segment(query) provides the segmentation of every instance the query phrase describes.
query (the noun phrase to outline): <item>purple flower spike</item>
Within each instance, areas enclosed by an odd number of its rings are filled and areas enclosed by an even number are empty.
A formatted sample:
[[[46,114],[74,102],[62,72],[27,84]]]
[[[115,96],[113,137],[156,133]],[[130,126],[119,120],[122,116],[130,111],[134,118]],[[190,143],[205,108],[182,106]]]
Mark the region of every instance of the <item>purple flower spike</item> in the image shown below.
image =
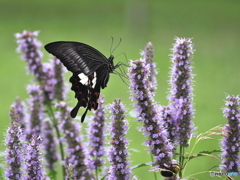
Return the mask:
[[[144,51],[141,52],[141,54],[145,60],[146,64],[150,64],[149,65],[150,70],[149,81],[153,83],[152,84],[150,90],[151,92],[155,91],[157,84],[156,74],[158,74],[157,70],[156,69],[156,64],[154,62],[154,56],[153,52],[154,52],[153,46],[151,42],[148,42],[146,46]]]
[[[45,116],[44,112],[43,103],[43,98],[41,94],[42,94],[40,87],[37,85],[27,85],[28,93],[29,93],[31,97],[29,100],[30,112],[29,123],[27,129],[27,139],[30,140],[30,139],[33,135],[37,136],[37,137],[41,135],[42,127],[42,123]]]
[[[172,164],[171,162],[172,150],[172,146],[168,139],[167,140],[167,135],[166,131],[161,123],[160,118],[159,111],[156,104],[154,102],[152,94],[148,89],[150,72],[149,66],[145,63],[144,59],[140,60],[136,60],[131,62],[129,70],[129,75],[131,82],[130,87],[134,90],[131,90],[132,100],[138,101],[134,104],[138,113],[138,117],[144,125],[144,134],[150,138],[146,142],[146,146],[150,147],[150,151],[155,158],[156,162],[155,163],[156,168],[168,168]]]
[[[105,154],[104,145],[104,140],[105,136],[104,134],[105,130],[104,125],[105,127],[105,108],[103,104],[104,104],[104,97],[101,96],[99,99],[99,103],[98,108],[95,112],[95,117],[94,115],[93,121],[90,126],[88,134],[89,134],[90,146],[89,154],[92,158],[89,163],[91,169],[96,170],[103,165],[103,160],[101,157]]]
[[[24,180],[35,180],[46,179],[45,173],[44,173],[42,164],[41,160],[40,151],[40,143],[41,139],[40,137],[32,136],[30,143],[27,147],[26,156],[26,160],[25,169],[26,175],[24,176]]]
[[[111,165],[110,171],[110,175],[108,176],[108,180],[129,180],[131,174],[129,166],[128,168],[129,163],[127,159],[129,155],[128,151],[127,150],[128,142],[126,138],[124,137],[127,133],[128,129],[128,123],[125,119],[124,121],[125,116],[124,113],[125,113],[125,109],[120,99],[116,99],[110,108],[110,112],[114,114],[111,117],[112,121],[111,126],[111,133],[112,139],[111,143],[112,145],[110,148],[109,157]]]
[[[192,130],[194,129],[192,120],[194,115],[193,105],[192,100],[193,99],[192,94],[192,77],[193,77],[192,73],[192,69],[190,61],[193,53],[193,47],[191,39],[180,38],[176,38],[176,42],[173,46],[172,53],[173,51],[172,58],[172,69],[170,77],[170,84],[171,86],[169,98],[171,111],[172,111],[172,115],[174,120],[175,127],[177,127],[175,136],[177,141],[181,146],[186,147],[189,145],[188,142],[192,134]]]
[[[18,96],[18,99],[17,97],[14,103],[13,102],[13,107],[15,108],[19,118],[18,119],[22,129],[25,129],[26,123],[26,118],[25,120],[26,116],[26,113],[27,115],[26,110],[26,105],[23,100],[22,102],[21,100]]]
[[[227,135],[222,139],[222,149],[223,151],[221,157],[223,157],[222,164],[219,169],[226,171],[227,172],[236,172],[240,173],[240,158],[239,154],[240,150],[240,107],[239,109],[240,100],[239,96],[233,96],[227,95],[227,100],[225,104],[226,106],[223,110],[224,115],[228,120],[228,124],[224,127],[223,132],[223,134]]]
[[[41,77],[42,75],[42,66],[41,61],[42,57],[42,53],[39,49],[41,46],[42,44],[34,37],[38,36],[39,32],[40,31],[29,32],[31,31],[23,31],[23,33],[19,33],[15,34],[15,36],[17,39],[18,46],[17,51],[23,53],[22,58],[24,60],[27,62],[28,62],[28,72],[34,75],[37,79]]]
[[[72,119],[69,114],[69,109],[67,109],[67,103],[63,102],[61,102],[56,105],[59,109],[57,116],[60,122],[60,128],[58,129],[62,129],[64,136],[63,140],[66,141],[67,147],[67,155],[65,161],[65,165],[66,167],[73,166],[72,173],[68,173],[74,179],[85,180],[90,180],[94,177],[90,174],[90,170],[87,165],[88,163],[86,159],[86,157],[84,147],[85,146],[79,133],[81,128],[80,128],[78,123],[76,123],[72,122]]]
[[[41,43],[34,37],[38,36],[38,31],[33,32],[27,31],[23,31],[23,33],[18,33],[14,35],[17,39],[18,46],[17,51],[22,53],[22,59],[26,61],[28,64],[27,69],[29,73],[34,75],[37,81],[38,80],[40,84],[40,87],[43,91],[46,98],[44,101],[45,102],[50,99],[50,100],[54,98],[54,88],[56,83],[56,79],[54,77],[54,72],[52,64],[48,63],[43,63],[41,62],[42,58],[42,52],[40,51]]]
[[[9,179],[21,179],[22,177],[22,172],[21,168],[24,157],[23,154],[22,143],[23,137],[22,130],[19,123],[19,116],[14,106],[12,106],[10,110],[11,126],[8,128],[5,142],[7,147],[6,156],[6,162],[8,165],[8,167],[5,173],[6,177]]]
[[[160,109],[161,119],[167,132],[168,138],[173,145],[175,140],[176,134],[175,134],[176,132],[176,127],[174,123],[173,122],[172,114],[171,113],[171,109],[167,106],[164,106],[160,107]]]
[[[68,92],[68,85],[65,83],[64,78],[64,73],[67,72],[66,68],[64,68],[64,67],[59,59],[54,58],[50,60],[51,64],[53,64],[54,74],[54,78],[56,82],[55,83],[55,89],[54,87],[55,93],[54,91],[55,99],[61,101],[65,99]]]
[[[42,63],[42,67],[43,75],[41,76],[40,85],[44,92],[44,95],[48,98],[45,100],[52,100],[55,96],[55,86],[57,82],[57,79],[55,79],[55,76],[53,64],[52,64],[48,62],[44,62],[46,63]]]
[[[51,171],[55,171],[56,165],[57,160],[58,162],[59,156],[57,150],[57,142],[56,138],[54,134],[54,130],[52,124],[48,121],[44,121],[43,124],[43,132],[45,133],[42,133],[43,141],[42,143],[44,148],[45,154],[44,152],[46,163],[46,168]]]

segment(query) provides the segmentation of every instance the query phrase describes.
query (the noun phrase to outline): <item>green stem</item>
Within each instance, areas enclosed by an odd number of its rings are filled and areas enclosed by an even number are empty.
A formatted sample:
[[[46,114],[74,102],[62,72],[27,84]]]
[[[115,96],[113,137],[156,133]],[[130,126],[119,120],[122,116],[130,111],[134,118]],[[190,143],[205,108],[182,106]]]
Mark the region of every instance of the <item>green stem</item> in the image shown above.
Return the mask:
[[[182,178],[182,173],[183,175],[182,170],[184,163],[184,148],[181,144],[180,146],[180,150],[179,163],[180,166],[179,177]]]
[[[151,159],[151,162],[154,162],[154,159],[152,154],[150,155]],[[157,174],[156,173],[152,173],[154,174],[154,179],[157,180]]]
[[[4,169],[0,168],[0,180],[4,180],[2,172],[2,170]]]
[[[53,126],[56,132],[57,137],[59,141],[59,146],[61,158],[62,162],[64,159],[64,154],[63,145],[61,141],[60,140],[60,132],[58,128],[58,122],[54,115],[52,107],[50,103],[50,101],[48,98],[47,104],[46,102],[49,112],[48,110],[48,114],[53,124]],[[64,179],[65,179],[66,173],[64,165],[62,165],[62,171]],[[53,178],[56,179],[56,176]],[[55,172],[54,174],[56,174]]]
[[[98,180],[98,168],[96,166],[95,173],[96,180]]]

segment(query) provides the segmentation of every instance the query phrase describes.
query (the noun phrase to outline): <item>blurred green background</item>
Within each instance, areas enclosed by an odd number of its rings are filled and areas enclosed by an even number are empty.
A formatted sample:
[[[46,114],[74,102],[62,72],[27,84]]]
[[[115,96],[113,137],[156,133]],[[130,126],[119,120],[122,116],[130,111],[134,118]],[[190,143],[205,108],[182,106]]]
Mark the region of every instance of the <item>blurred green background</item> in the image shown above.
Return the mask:
[[[119,1],[107,0],[71,0],[67,1],[59,0],[43,0],[39,1],[21,0],[0,0],[0,56],[1,60],[0,73],[1,92],[0,97],[1,105],[0,122],[0,152],[5,150],[3,143],[5,131],[9,125],[9,107],[18,95],[24,100],[29,97],[25,88],[32,76],[26,75],[25,67],[26,63],[20,60],[20,55],[16,53],[17,46],[14,34],[26,30],[32,31],[41,30],[38,39],[44,44],[54,41],[62,40],[83,42],[96,48],[108,57],[110,50],[112,36],[116,44],[121,37],[123,41],[114,53],[115,56],[123,52],[132,60],[140,58],[139,52],[144,49],[147,42],[152,42],[155,50],[155,61],[160,72],[157,76],[158,80],[158,90],[155,98],[161,105],[167,105],[167,98],[170,61],[169,55],[175,36],[193,38],[195,52],[193,60],[195,78],[194,89],[194,100],[196,111],[194,122],[197,128],[196,133],[202,133],[217,125],[226,123],[221,109],[224,105],[226,93],[235,95],[240,94],[240,60],[239,56],[240,46],[240,2],[233,0],[203,0],[199,1],[187,0],[123,0]],[[128,88],[117,75],[111,75],[110,81],[107,88],[102,91],[106,98],[106,102],[110,103],[116,98],[122,99],[130,112],[132,108]],[[139,153],[131,152],[132,165],[151,161],[146,152],[146,148],[142,145],[144,137],[135,129],[139,125],[133,118],[128,117],[131,128],[128,137],[131,141],[130,148],[140,149]],[[184,176],[208,170],[214,166],[218,166],[219,161],[208,157],[202,157],[191,161],[185,172]],[[200,143],[194,151],[218,149],[219,139],[213,141],[205,141]],[[133,173],[142,179],[149,179],[153,176],[148,167],[136,169]],[[200,179],[209,178],[209,173],[203,173],[193,177]],[[121,61],[126,62],[126,58],[122,55],[116,58],[115,62]],[[43,49],[45,61],[51,57]],[[74,103],[73,92],[69,92],[70,101]],[[219,171],[216,167],[214,170]]]

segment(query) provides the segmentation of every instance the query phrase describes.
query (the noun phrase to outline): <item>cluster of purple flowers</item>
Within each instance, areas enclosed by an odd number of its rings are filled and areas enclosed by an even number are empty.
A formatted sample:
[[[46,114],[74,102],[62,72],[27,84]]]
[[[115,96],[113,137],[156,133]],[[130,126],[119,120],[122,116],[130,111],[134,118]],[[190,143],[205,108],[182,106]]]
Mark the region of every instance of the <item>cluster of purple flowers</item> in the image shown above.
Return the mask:
[[[183,38],[176,38],[176,42],[172,50],[172,69],[170,81],[171,86],[168,106],[161,106],[154,102],[155,89],[157,84],[155,75],[157,74],[155,67],[156,66],[153,62],[153,51],[152,44],[148,43],[144,51],[142,52],[143,58],[139,60],[132,61],[129,70],[129,75],[131,82],[131,88],[132,100],[137,101],[133,103],[137,108],[138,118],[144,125],[144,135],[148,136],[146,144],[149,148],[150,153],[155,157],[155,168],[160,168],[171,169],[175,161],[173,157],[178,144],[181,148],[186,147],[193,129],[193,124],[192,120],[193,116],[192,93],[192,76],[191,71],[192,67],[190,62],[193,51],[191,40]],[[184,163],[183,158],[179,158],[179,163],[181,167]]]
[[[16,34],[18,45],[18,51],[22,52],[22,57],[27,63],[28,72],[35,76],[36,83],[26,86],[30,97],[27,103],[17,98],[10,110],[11,125],[7,131],[6,140],[7,149],[6,154],[6,161],[8,166],[4,175],[9,179],[56,179],[57,175],[56,164],[60,158],[64,179],[82,180],[103,179],[116,180],[121,179],[125,180],[134,179],[130,165],[128,147],[129,143],[126,137],[129,128],[125,108],[120,99],[115,99],[108,110],[104,103],[104,97],[99,97],[99,108],[95,111],[95,115],[89,123],[88,136],[82,135],[85,131],[78,121],[74,121],[69,115],[68,105],[65,101],[67,92],[64,82],[64,70],[59,60],[54,58],[46,63],[42,62],[42,54],[39,49],[41,44],[36,38],[38,32],[23,31],[25,32]],[[143,58],[131,61],[129,69],[131,99],[135,102],[133,104],[137,112],[137,119],[142,123],[141,130],[147,138],[145,144],[150,154],[154,157],[153,163],[153,169],[167,175],[167,179],[179,179],[183,177],[181,171],[187,158],[184,158],[184,148],[189,147],[189,140],[192,135],[194,127],[192,119],[194,115],[193,99],[191,55],[193,54],[193,46],[190,38],[176,38],[176,42],[173,46],[172,53],[172,65],[170,77],[169,104],[165,106],[159,105],[154,99],[157,82],[156,74],[158,73],[154,61],[153,47],[152,43],[148,43],[145,49],[141,54]],[[222,141],[223,159],[220,169],[228,172],[239,172],[240,163],[239,162],[240,123],[239,96],[228,96],[224,113],[229,122],[224,129],[225,136]],[[108,123],[107,111],[111,112],[111,123]],[[175,158],[178,150],[180,150],[178,163]],[[179,178],[175,175],[180,169]]]
[[[93,119],[93,122],[89,125],[91,125],[88,132],[89,136],[89,148],[90,146],[89,154],[91,158],[89,162],[90,167],[92,170],[96,170],[101,167],[103,166],[104,162],[103,155],[105,155],[104,140],[106,136],[104,133],[105,133],[105,124],[106,118],[105,116],[104,97],[101,96],[99,99],[98,109],[95,111],[95,115]]]
[[[144,123],[144,134],[150,138],[146,141],[146,145],[150,147],[150,152],[152,153],[156,160],[155,164],[156,168],[166,168],[171,165],[172,147],[167,138],[166,131],[163,126],[160,120],[160,116],[158,112],[158,108],[156,103],[154,103],[152,92],[148,90],[152,87],[149,79],[150,71],[149,66],[143,59],[132,61],[129,69],[129,73],[131,81],[131,85],[130,85],[133,90],[131,90],[132,95],[132,99],[138,101],[133,104],[137,107],[138,117],[140,121]]]
[[[226,171],[224,172],[236,172],[240,173],[240,154],[239,156],[240,148],[240,106],[239,108],[240,102],[240,98],[237,96],[233,96],[227,95],[227,99],[225,105],[227,106],[223,109],[224,117],[226,117],[228,121],[227,125],[223,128],[223,133],[225,136],[222,140],[222,152],[221,156],[223,160],[222,159],[222,164],[219,169]]]
[[[67,154],[65,158],[65,163],[64,161],[65,166],[73,166],[72,172],[72,176],[74,179],[91,180],[92,178],[92,174],[91,176],[90,170],[87,165],[86,159],[83,146],[84,147],[85,146],[82,140],[80,133],[79,133],[81,129],[79,123],[75,123],[72,119],[69,114],[69,110],[67,107],[67,103],[63,102],[61,102],[57,104],[58,109],[59,107],[59,111],[56,118],[60,120],[60,129],[62,130],[64,137],[61,139],[66,142],[67,145],[66,150]]]
[[[66,90],[64,90],[63,85],[64,87],[63,74],[63,68],[60,64],[60,60],[54,59],[49,62],[42,62],[43,53],[40,51],[40,47],[42,46],[41,42],[34,37],[38,36],[39,32],[37,31],[32,32],[28,31],[23,31],[23,33],[17,33],[15,36],[17,39],[18,46],[17,51],[21,53],[23,53],[22,54],[21,58],[25,61],[27,62],[27,70],[30,74],[34,75],[35,79],[39,82],[40,90],[41,88],[43,95],[44,93],[44,102],[47,103],[46,101],[54,99],[54,98],[60,100],[64,99],[66,95]]]
[[[22,145],[23,147],[22,140],[23,136],[22,129],[19,122],[19,117],[17,113],[16,115],[15,108],[11,106],[10,110],[11,126],[8,128],[5,143],[6,144],[8,148],[6,152],[6,161],[9,166],[8,167],[6,170],[5,174],[8,179],[21,179],[22,175],[22,170],[21,168],[23,160],[23,152]]]
[[[114,103],[110,106],[110,111],[113,115],[111,117],[112,120],[110,129],[111,137],[111,146],[109,152],[109,159],[111,164],[110,171],[110,175],[108,176],[108,180],[120,180],[118,179],[126,180],[130,179],[131,172],[129,167],[127,167],[129,164],[128,158],[129,154],[127,148],[128,144],[128,140],[124,137],[127,133],[128,129],[128,121],[123,119],[125,119],[125,113],[126,111],[120,99],[115,99]]]
[[[8,169],[7,169],[5,174],[8,179],[22,179],[26,180],[35,179],[47,179],[47,178],[44,173],[40,153],[41,155],[40,148],[40,140],[41,142],[40,136],[36,137],[38,136],[33,135],[29,141],[28,139],[28,144],[24,143],[26,139],[26,135],[21,127],[20,123],[19,122],[19,116],[18,112],[13,105],[10,110],[11,124],[11,125],[7,132],[6,140],[6,144],[8,147],[6,154],[6,161],[9,165]]]
[[[34,179],[36,180],[41,179],[46,180],[44,179],[48,179],[44,173],[40,154],[41,154],[40,144],[41,140],[40,136],[37,137],[33,135],[31,139],[30,138],[30,143],[27,145],[26,150],[26,165],[25,163],[26,170],[26,174],[24,178],[26,180]]]
[[[193,128],[193,123],[192,119],[194,114],[192,99],[192,77],[193,77],[192,73],[191,58],[191,54],[193,54],[193,47],[191,39],[181,38],[176,38],[176,42],[173,46],[172,53],[172,64],[170,78],[170,86],[171,86],[170,90],[169,101],[170,101],[169,106],[170,111],[171,109],[172,121],[172,125],[176,127],[174,131],[171,131],[171,137],[175,137],[175,141],[173,138],[172,140],[173,142],[177,141],[178,144],[186,148],[189,144],[187,143],[191,136]]]

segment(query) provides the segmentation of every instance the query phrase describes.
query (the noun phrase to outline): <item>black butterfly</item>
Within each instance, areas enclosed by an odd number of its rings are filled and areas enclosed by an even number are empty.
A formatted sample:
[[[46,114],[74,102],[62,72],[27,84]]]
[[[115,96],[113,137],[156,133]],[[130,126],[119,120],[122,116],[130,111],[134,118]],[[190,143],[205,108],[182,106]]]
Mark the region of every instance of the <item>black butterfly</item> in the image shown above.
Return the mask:
[[[114,56],[111,55],[108,59],[100,52],[94,48],[86,44],[77,42],[63,41],[59,41],[57,42],[53,42],[46,45],[45,48],[48,52],[57,57],[64,65],[67,69],[73,73],[72,77],[69,80],[72,84],[71,90],[75,92],[75,97],[78,101],[77,105],[72,110],[70,114],[72,118],[75,118],[80,107],[87,108],[81,118],[81,122],[83,122],[87,113],[87,111],[92,109],[96,110],[98,107],[98,100],[100,93],[100,88],[104,89],[107,85],[109,78],[109,73],[113,73],[116,68],[120,66],[120,63],[115,66],[113,62]]]

